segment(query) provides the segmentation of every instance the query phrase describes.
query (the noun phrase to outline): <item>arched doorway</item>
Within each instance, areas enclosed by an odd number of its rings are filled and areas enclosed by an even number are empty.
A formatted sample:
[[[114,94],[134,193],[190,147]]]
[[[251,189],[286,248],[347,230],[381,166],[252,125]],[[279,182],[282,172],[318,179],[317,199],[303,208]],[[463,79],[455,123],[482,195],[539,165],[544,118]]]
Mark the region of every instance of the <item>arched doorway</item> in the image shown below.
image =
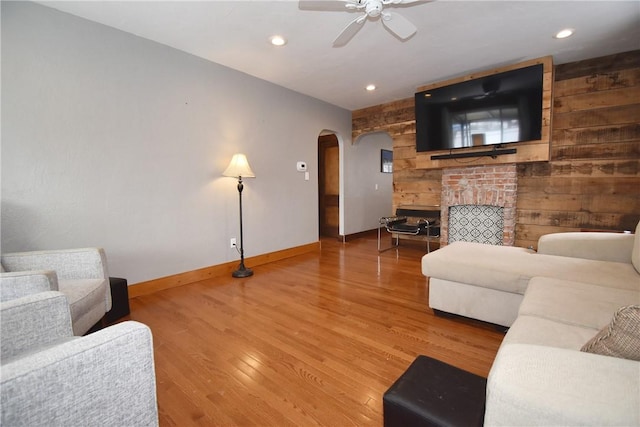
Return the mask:
[[[319,222],[319,235],[327,237],[339,237],[340,215],[340,166],[340,158],[339,143],[336,135],[332,133],[328,134],[322,133],[318,138],[318,168]]]

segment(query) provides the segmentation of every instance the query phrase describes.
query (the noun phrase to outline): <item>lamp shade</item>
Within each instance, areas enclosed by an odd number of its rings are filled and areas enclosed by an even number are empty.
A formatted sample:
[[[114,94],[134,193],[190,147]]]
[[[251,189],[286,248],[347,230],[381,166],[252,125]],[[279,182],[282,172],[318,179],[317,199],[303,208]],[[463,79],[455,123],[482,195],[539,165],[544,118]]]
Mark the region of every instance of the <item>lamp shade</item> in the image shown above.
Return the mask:
[[[238,153],[239,154],[234,154],[229,165],[223,173],[222,175],[228,177],[255,177],[255,175],[251,169],[248,162],[247,158],[244,154]]]

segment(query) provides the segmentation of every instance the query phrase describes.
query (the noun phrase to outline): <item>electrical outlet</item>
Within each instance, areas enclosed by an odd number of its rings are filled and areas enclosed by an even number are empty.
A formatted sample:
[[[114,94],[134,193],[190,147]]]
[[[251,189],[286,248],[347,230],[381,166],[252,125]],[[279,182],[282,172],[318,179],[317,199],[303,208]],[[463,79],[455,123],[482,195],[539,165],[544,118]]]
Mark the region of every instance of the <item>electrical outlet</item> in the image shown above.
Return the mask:
[[[236,239],[235,237],[230,239],[230,248],[232,248],[236,247]]]

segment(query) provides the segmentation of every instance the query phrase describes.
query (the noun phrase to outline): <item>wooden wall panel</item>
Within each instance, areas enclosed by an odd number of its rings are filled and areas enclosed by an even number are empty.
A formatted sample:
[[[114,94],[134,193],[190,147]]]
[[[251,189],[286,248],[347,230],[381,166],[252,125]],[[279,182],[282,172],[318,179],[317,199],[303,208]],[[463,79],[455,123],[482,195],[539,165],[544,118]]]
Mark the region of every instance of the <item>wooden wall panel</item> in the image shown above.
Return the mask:
[[[609,143],[635,141],[640,140],[640,124],[635,123],[629,124],[611,124],[604,126],[593,126],[586,128],[576,128],[554,129],[553,134],[553,147],[554,149],[560,146],[599,143]]]
[[[590,229],[617,230],[633,230],[640,219],[640,50],[627,53],[557,66],[554,90],[554,110],[550,162],[542,164],[519,165],[517,246],[535,245],[540,235],[551,232]],[[564,198],[566,205],[560,204]]]
[[[583,77],[587,76],[593,79],[597,79],[597,76],[614,72],[629,70],[636,70],[640,68],[640,56],[637,51],[631,51],[598,58],[585,60],[563,65],[556,68],[556,81],[572,79],[578,77]]]
[[[516,246],[536,247],[538,238],[543,234],[588,229],[617,230],[633,230],[640,219],[640,50],[556,66],[554,71],[553,110],[549,162],[518,163],[518,195],[516,215]],[[416,169],[417,158],[415,150],[415,122],[412,97],[406,99],[353,112],[353,138],[371,131],[388,131],[394,140],[394,186],[393,205],[422,204],[427,205],[440,204],[442,169]]]
[[[577,95],[571,95],[555,98],[554,106],[556,114],[560,113],[589,110],[600,108],[636,104],[640,98],[640,86],[638,87],[626,87],[618,89],[613,89],[609,91],[590,92]]]
[[[386,104],[375,106],[352,112],[352,141],[355,143],[358,137],[366,133],[381,131],[387,132],[392,136],[401,135],[411,133],[415,134],[415,124],[414,101],[413,97],[407,99],[401,100]]]
[[[594,74],[587,74],[576,76],[573,78],[568,77],[566,72],[559,75],[556,70],[556,80],[564,80],[564,84],[560,87],[554,87],[554,96],[556,99],[570,95],[575,95],[600,91],[607,91],[613,88],[624,88],[638,86],[640,83],[640,68],[635,68],[616,71],[604,71]]]
[[[553,124],[554,130],[578,128],[584,128],[596,126],[601,126],[636,123],[640,114],[640,104],[633,104],[631,105],[616,106],[604,108],[598,108],[555,114]]]

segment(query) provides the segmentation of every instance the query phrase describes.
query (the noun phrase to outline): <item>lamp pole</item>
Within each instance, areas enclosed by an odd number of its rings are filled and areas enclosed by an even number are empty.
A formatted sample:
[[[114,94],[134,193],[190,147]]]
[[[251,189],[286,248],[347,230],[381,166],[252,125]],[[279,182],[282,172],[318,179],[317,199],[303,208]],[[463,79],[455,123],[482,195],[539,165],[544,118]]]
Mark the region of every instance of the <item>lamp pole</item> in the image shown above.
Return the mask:
[[[240,225],[240,263],[238,269],[233,272],[232,275],[233,277],[240,278],[248,277],[253,275],[253,271],[250,269],[245,267],[244,262],[243,235],[243,222],[242,201],[242,197],[243,185],[242,176],[238,176],[238,183],[237,187],[239,195],[239,203]]]
[[[237,188],[239,196],[240,232],[240,241],[239,252],[241,257],[238,269],[232,272],[233,277],[241,278],[248,277],[253,275],[253,271],[245,267],[244,262],[243,228],[242,196],[243,186],[242,178],[245,177],[255,178],[255,175],[251,169],[245,155],[241,153],[234,154],[229,165],[222,175],[228,177],[237,178],[238,181]]]

